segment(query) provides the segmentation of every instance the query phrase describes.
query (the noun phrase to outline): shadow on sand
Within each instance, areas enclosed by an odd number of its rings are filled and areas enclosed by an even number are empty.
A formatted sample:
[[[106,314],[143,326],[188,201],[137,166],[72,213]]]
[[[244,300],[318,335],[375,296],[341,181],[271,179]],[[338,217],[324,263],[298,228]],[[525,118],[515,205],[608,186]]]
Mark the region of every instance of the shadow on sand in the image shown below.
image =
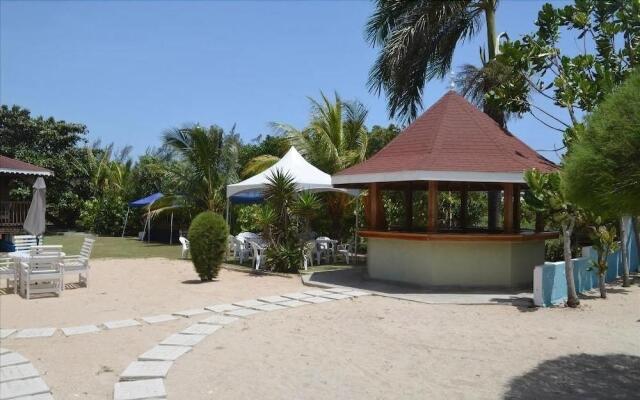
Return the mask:
[[[542,362],[535,368],[523,375],[510,380],[504,399],[509,400],[527,400],[550,399],[575,400],[596,399],[638,399],[640,387],[640,357],[623,354],[594,355],[586,354],[575,354]]]

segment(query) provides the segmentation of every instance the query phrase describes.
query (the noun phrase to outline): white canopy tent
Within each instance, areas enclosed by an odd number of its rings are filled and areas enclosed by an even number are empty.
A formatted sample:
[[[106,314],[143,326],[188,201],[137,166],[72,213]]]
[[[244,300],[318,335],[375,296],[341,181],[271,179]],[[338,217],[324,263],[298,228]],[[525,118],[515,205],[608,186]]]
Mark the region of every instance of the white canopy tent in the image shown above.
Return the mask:
[[[298,191],[325,192],[341,192],[353,196],[359,196],[360,190],[336,188],[331,184],[331,176],[312,165],[292,146],[286,154],[274,165],[262,172],[245,180],[235,184],[227,185],[227,206],[226,215],[227,223],[229,220],[229,204],[234,201],[234,197],[241,199],[242,194],[257,196],[260,199],[262,192],[275,172],[280,171],[287,173],[294,179]],[[354,245],[357,245],[357,230]],[[356,211],[356,227],[358,226],[357,215]]]

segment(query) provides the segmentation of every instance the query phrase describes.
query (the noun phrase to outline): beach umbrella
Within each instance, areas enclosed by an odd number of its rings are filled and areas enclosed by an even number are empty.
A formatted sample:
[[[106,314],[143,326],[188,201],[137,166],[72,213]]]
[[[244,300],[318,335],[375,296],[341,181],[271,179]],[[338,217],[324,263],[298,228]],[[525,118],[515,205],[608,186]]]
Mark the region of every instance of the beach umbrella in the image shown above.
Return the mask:
[[[33,195],[30,207],[27,214],[23,227],[29,233],[38,237],[45,232],[45,218],[46,196],[46,186],[43,178],[38,176],[33,186]]]

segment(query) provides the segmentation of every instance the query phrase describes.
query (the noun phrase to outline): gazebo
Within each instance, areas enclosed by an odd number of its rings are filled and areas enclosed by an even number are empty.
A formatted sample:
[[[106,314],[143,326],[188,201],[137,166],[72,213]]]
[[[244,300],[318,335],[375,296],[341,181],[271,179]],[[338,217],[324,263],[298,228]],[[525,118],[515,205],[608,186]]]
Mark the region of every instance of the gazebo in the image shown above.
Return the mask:
[[[535,168],[543,172],[551,172],[557,169],[555,164],[541,156],[454,91],[449,91],[384,148],[368,160],[339,172],[331,178],[335,187],[369,189],[365,208],[368,227],[359,234],[368,239],[368,274],[373,278],[429,286],[478,287],[519,287],[532,285],[534,266],[544,263],[544,240],[557,237],[557,233],[535,230],[523,231],[520,226],[522,191],[527,189],[523,176],[524,171]],[[404,226],[387,226],[382,198],[385,191],[400,191],[404,198]],[[457,226],[441,226],[438,209],[439,193],[444,191],[456,193],[460,206]],[[467,220],[469,195],[473,192],[487,193],[486,226],[470,226]],[[426,192],[426,215],[425,227],[415,226],[414,195],[419,191]]]

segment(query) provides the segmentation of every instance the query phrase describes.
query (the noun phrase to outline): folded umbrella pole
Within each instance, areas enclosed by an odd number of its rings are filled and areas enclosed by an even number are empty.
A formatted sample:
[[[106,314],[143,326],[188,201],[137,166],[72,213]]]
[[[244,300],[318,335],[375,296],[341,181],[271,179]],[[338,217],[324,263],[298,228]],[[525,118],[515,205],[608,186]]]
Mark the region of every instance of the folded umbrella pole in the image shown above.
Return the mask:
[[[45,231],[46,226],[45,223],[46,199],[46,186],[43,178],[38,176],[33,186],[33,195],[30,207],[27,214],[23,227],[27,232],[37,237],[37,244],[39,244],[40,237]]]

